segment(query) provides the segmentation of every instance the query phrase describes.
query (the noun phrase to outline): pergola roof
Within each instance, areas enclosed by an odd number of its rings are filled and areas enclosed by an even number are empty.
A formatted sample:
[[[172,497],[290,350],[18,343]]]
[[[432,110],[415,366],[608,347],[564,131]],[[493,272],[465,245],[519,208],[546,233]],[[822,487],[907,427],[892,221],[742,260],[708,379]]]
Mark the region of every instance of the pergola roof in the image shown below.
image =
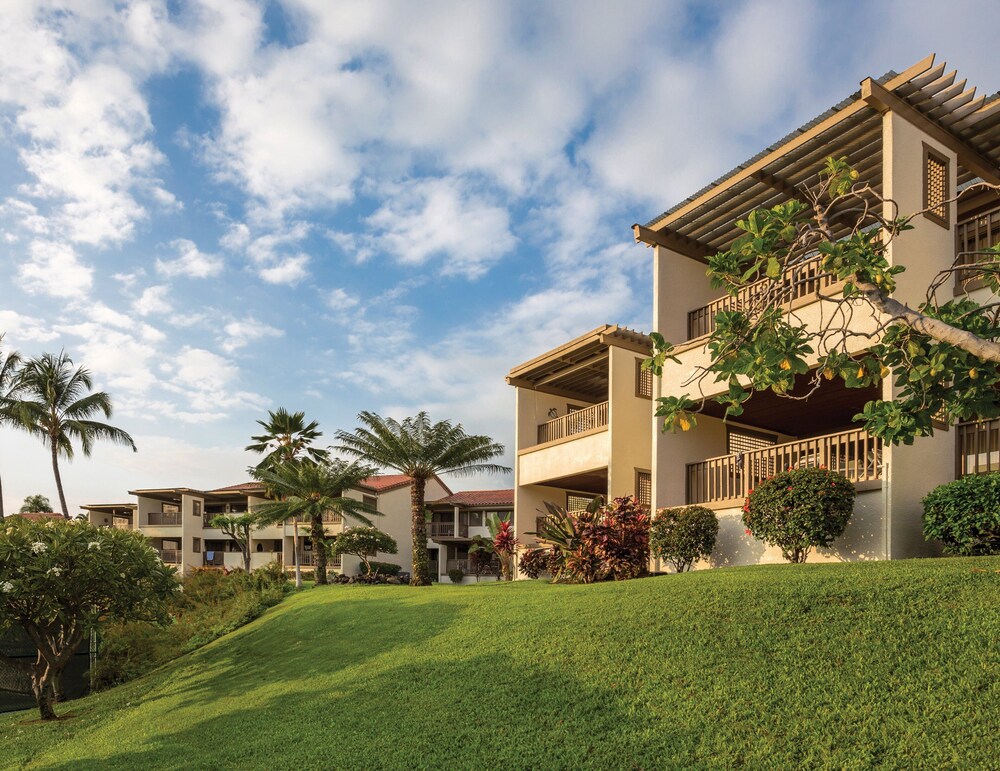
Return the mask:
[[[652,342],[647,335],[624,327],[606,324],[512,369],[506,379],[509,385],[601,401],[608,399],[608,349],[612,346],[622,347],[646,356],[651,354]]]
[[[1000,184],[1000,93],[976,98],[974,88],[965,89],[966,80],[957,81],[957,71],[946,72],[946,64],[935,65],[933,54],[898,75],[893,71],[878,79],[866,78],[857,92],[646,224],[633,226],[636,241],[663,246],[700,261],[727,247],[739,233],[733,223],[753,210],[767,208],[799,195],[797,186],[813,179],[826,157],[844,157],[881,193],[882,143],[882,114],[891,110],[917,126],[958,155],[958,181],[960,185],[977,178]]]

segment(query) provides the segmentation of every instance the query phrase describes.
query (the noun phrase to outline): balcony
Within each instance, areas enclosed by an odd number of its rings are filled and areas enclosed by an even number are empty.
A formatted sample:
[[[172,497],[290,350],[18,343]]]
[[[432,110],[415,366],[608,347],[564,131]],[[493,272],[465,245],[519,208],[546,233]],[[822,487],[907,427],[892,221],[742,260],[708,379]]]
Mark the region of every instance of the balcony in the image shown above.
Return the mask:
[[[153,526],[180,526],[182,514],[178,513],[170,513],[150,512],[148,515],[148,525]]]
[[[609,404],[605,401],[570,413],[538,425],[537,438],[537,443],[542,444],[568,438],[574,435],[585,433],[600,428],[608,426]]]
[[[128,530],[132,530],[132,524],[131,519],[115,516],[112,520],[112,527],[116,529]]]
[[[881,477],[882,442],[861,429],[856,429],[772,446],[736,455],[728,455],[687,464],[686,485],[686,499],[688,504],[719,504],[740,505],[749,490],[779,471],[791,468],[824,467],[842,474],[854,484],[880,481]]]
[[[956,424],[956,479],[970,475],[990,473],[1000,471],[1000,419],[993,419]]]
[[[166,564],[177,565],[181,563],[181,550],[177,549],[158,549],[157,552],[162,562]]]
[[[210,559],[207,552],[204,557],[203,564],[206,567],[223,567],[225,563],[224,560],[224,552],[220,551],[213,551]]]
[[[775,290],[774,282],[768,279],[763,279],[739,290],[736,295],[726,295],[688,313],[687,340],[693,340],[711,333],[715,330],[715,317],[720,312],[746,310],[752,308],[756,300],[764,293]],[[789,303],[815,294],[837,281],[833,275],[822,272],[820,268],[821,258],[816,257],[793,266],[785,271],[779,294],[783,303]]]
[[[469,559],[447,559],[445,574],[450,571],[457,568],[461,569],[466,575],[474,575],[474,570]],[[499,563],[494,560],[483,570],[482,575],[495,575],[499,568]]]
[[[304,551],[301,556],[300,567],[311,567],[315,565],[315,559],[313,551]],[[342,556],[337,556],[335,557],[328,557],[327,562],[327,567],[339,569],[342,564]],[[293,564],[288,567],[294,567],[294,553],[293,555]]]
[[[429,538],[437,539],[440,538],[469,538],[469,530],[468,525],[461,524],[457,525],[453,522],[431,522],[427,524],[427,534]]]
[[[956,227],[956,254],[958,266],[973,265],[986,259],[990,259],[988,255],[977,254],[1000,243],[1000,205],[958,223]],[[964,292],[984,285],[981,277],[976,277],[976,270],[957,270],[956,275],[956,288],[960,287]]]

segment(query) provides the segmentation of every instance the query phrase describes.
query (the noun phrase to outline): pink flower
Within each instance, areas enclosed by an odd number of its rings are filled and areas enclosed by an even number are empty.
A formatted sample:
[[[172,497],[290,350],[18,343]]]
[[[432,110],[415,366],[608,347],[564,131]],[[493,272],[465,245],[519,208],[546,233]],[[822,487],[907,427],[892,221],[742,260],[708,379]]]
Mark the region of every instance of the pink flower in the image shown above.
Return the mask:
[[[748,536],[752,536],[752,534],[750,530],[749,529],[745,529],[745,534]]]

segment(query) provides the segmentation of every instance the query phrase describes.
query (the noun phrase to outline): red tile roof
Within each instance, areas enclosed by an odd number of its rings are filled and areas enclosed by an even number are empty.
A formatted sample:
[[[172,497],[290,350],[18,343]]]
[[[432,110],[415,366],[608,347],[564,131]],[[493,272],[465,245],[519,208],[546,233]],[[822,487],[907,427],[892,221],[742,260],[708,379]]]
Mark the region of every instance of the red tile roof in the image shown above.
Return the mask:
[[[62,514],[55,512],[30,512],[26,513],[16,512],[10,516],[20,516],[20,517],[35,521],[39,521],[50,518],[62,518]]]
[[[475,507],[492,506],[513,506],[514,500],[514,489],[479,490],[460,491],[441,499],[431,502],[431,505],[445,504],[449,505]]]
[[[251,491],[262,490],[264,486],[259,482],[245,482],[237,484],[219,488],[208,491],[214,493],[230,492]]]
[[[411,476],[400,474],[388,474],[386,475],[377,475],[361,480],[360,485],[369,488],[378,492],[384,492],[408,485],[412,482]]]

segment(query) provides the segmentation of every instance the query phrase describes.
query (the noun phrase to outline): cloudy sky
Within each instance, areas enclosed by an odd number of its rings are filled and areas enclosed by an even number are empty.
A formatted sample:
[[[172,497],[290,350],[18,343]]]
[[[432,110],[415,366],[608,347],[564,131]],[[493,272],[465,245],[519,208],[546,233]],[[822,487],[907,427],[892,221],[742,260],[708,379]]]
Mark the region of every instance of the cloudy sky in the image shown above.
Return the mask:
[[[1000,14],[992,2],[826,2],[763,0],[704,2],[385,2],[194,0],[52,3],[5,0],[0,15],[0,333],[25,355],[64,349],[115,399],[114,423],[133,433],[139,454],[103,446],[63,470],[70,504],[125,499],[128,488],[176,485],[211,487],[242,481],[251,458],[242,450],[258,419],[277,406],[304,411],[327,431],[352,427],[361,408],[401,417],[423,408],[511,444],[514,394],[502,379],[510,367],[604,322],[648,330],[651,317],[651,252],[631,242],[630,224],[644,222],[853,91],[863,77],[905,68],[933,51],[988,93],[1000,88],[995,36]],[[0,468],[8,511],[33,492],[56,498],[46,453],[38,442],[6,429],[0,435]],[[457,488],[510,485],[510,477],[456,480]]]

